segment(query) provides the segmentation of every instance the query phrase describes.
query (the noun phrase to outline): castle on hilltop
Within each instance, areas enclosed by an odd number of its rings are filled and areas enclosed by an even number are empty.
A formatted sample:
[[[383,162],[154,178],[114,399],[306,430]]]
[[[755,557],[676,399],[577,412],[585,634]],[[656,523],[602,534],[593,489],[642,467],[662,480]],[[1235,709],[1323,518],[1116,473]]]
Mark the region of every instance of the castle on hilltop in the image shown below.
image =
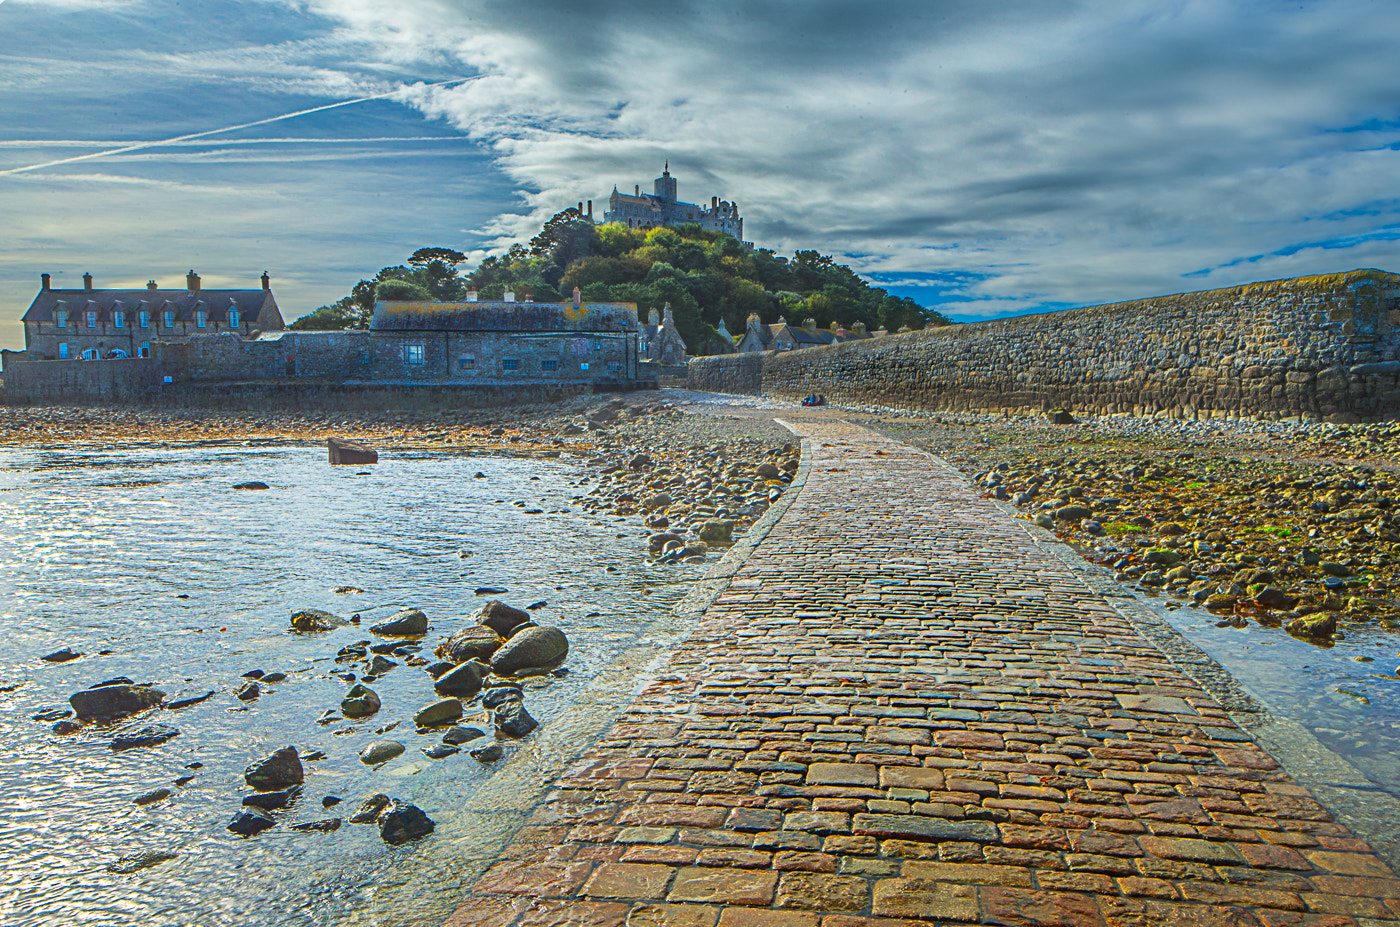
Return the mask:
[[[724,232],[743,242],[743,222],[736,204],[713,196],[709,207],[678,201],[677,196],[677,181],[669,172],[668,161],[660,177],[655,178],[653,194],[643,194],[637,185],[633,195],[621,194],[615,186],[609,201],[609,208],[604,215],[604,223],[624,223],[630,228],[648,228],[695,224],[706,230]],[[591,202],[587,213],[591,220]]]

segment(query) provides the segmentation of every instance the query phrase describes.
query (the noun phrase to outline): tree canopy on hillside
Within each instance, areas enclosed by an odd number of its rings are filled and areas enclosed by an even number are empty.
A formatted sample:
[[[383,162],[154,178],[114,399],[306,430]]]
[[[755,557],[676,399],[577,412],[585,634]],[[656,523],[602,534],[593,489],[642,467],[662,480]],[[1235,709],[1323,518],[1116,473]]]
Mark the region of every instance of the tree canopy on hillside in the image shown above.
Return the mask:
[[[481,299],[501,299],[506,291],[541,302],[566,300],[576,286],[587,302],[636,302],[641,316],[670,302],[678,329],[695,354],[717,351],[717,327],[721,319],[736,338],[741,337],[751,313],[770,323],[782,317],[795,324],[812,317],[820,327],[861,322],[871,329],[919,328],[949,323],[941,313],[868,284],[847,267],[814,250],[799,250],[789,259],[767,249],[750,250],[731,236],[692,225],[635,230],[620,224],[595,225],[572,207],[554,215],[527,245],[514,245],[506,254],[487,258],[465,278],[458,277],[451,258],[434,257],[420,267],[417,257],[449,249],[422,249],[409,260],[414,266],[385,268],[371,281],[360,281],[349,296],[294,323],[292,327],[363,327],[371,314],[377,286],[387,280],[405,281],[436,299],[458,299],[469,289],[477,290]],[[343,317],[354,324],[327,326],[319,320]]]

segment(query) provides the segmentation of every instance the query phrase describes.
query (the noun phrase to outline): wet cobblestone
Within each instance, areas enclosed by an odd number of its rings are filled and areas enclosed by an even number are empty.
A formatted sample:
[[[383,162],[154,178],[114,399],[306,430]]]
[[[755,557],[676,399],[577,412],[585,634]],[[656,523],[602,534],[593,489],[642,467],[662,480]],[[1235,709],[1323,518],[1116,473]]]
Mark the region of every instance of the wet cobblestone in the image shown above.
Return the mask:
[[[1370,927],[1400,921],[1400,879],[1240,730],[1223,708],[1068,569],[936,458],[853,425],[801,424],[812,455],[807,483],[666,669],[601,741],[569,770],[449,922],[454,927],[574,925],[598,927],[901,927],[937,923],[1115,927]]]

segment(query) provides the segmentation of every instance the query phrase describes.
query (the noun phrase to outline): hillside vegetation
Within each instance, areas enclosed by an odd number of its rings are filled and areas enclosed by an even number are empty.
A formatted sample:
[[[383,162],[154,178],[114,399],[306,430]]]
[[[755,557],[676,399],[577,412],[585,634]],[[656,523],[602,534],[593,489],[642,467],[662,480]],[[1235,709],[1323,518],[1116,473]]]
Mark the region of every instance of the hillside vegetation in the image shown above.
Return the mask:
[[[781,316],[796,324],[813,317],[820,327],[861,322],[871,329],[919,328],[949,323],[942,314],[868,284],[845,266],[815,251],[799,250],[789,259],[766,249],[749,250],[733,237],[693,225],[674,228],[630,229],[620,224],[594,225],[572,208],[555,215],[527,245],[515,245],[503,256],[486,258],[471,274],[461,275],[457,269],[466,257],[447,248],[420,249],[405,266],[384,268],[371,280],[361,280],[347,297],[297,320],[291,327],[301,329],[367,327],[375,299],[461,299],[469,289],[477,289],[480,299],[500,299],[506,291],[541,302],[565,301],[578,286],[585,302],[636,302],[641,316],[670,303],[678,328],[694,354],[718,351],[717,328],[721,318],[735,339],[742,337],[750,313],[772,323]]]

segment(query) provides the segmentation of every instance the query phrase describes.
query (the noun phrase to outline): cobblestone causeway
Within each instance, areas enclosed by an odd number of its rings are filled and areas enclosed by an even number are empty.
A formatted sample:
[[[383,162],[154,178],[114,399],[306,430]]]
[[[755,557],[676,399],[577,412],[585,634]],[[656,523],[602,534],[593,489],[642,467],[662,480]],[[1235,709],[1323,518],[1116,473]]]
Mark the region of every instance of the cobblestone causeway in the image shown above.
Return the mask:
[[[557,781],[543,804],[450,920],[451,927],[905,927],[933,923],[1118,927],[1364,927],[1400,921],[1400,879],[1243,733],[1218,704],[1071,572],[936,458],[853,425],[800,424],[813,452],[807,484],[660,676],[594,748]]]

